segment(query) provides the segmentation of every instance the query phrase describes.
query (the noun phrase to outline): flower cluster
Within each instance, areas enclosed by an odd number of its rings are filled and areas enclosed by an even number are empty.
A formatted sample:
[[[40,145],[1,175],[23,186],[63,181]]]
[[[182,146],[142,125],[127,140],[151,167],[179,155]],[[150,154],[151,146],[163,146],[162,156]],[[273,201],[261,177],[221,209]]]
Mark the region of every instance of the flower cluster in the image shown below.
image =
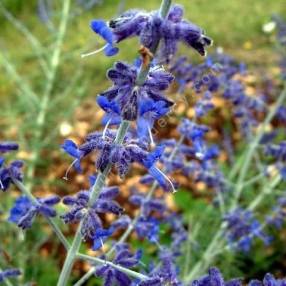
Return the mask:
[[[260,238],[266,246],[270,241],[270,237],[263,232],[262,226],[251,211],[241,209],[237,209],[229,213],[224,216],[224,219],[227,223],[226,232],[226,236],[231,247],[237,248],[241,250],[246,252],[250,250],[253,240],[256,237]]]
[[[178,42],[182,42],[196,50],[200,54],[204,56],[206,53],[205,47],[209,46],[212,42],[210,38],[204,35],[204,31],[199,27],[192,23],[183,19],[183,8],[178,5],[173,5],[166,18],[162,18],[158,11],[154,11],[149,13],[141,10],[131,10],[127,11],[117,18],[112,20],[107,23],[101,20],[93,20],[91,23],[91,28],[104,39],[107,43],[105,50],[106,55],[111,56],[115,54],[118,50],[114,48],[115,44],[131,37],[139,37],[141,44],[152,52],[156,49],[161,39],[162,41],[159,51],[159,58],[163,61],[168,61],[176,54]]]
[[[178,130],[185,142],[179,144],[174,140],[163,141],[165,145],[171,148],[172,151],[175,147],[177,149],[176,156],[170,157],[170,151],[165,153],[161,160],[165,167],[168,174],[176,171],[180,171],[187,176],[191,176],[194,180],[194,182],[204,182],[208,187],[217,189],[217,191],[221,191],[226,188],[223,175],[219,170],[215,161],[220,151],[217,145],[209,145],[206,140],[206,135],[210,129],[206,125],[200,124],[188,119],[184,118],[178,128]]]
[[[135,162],[138,163],[147,169],[148,173],[166,190],[175,190],[170,180],[156,167],[156,163],[160,158],[164,151],[164,146],[160,145],[150,152],[147,142],[141,141],[137,139],[133,139],[133,133],[128,133],[125,138],[123,144],[116,144],[114,140],[116,136],[115,132],[108,130],[103,134],[100,132],[95,132],[87,135],[85,144],[78,146],[70,140],[66,140],[62,147],[68,154],[75,158],[75,165],[78,171],[80,168],[80,160],[93,151],[99,151],[97,162],[97,166],[98,170],[103,171],[109,164],[113,164],[121,177],[125,176],[129,169],[131,164]]]
[[[244,285],[241,280],[242,279],[235,278],[225,282],[221,273],[219,269],[212,267],[214,268],[210,268],[208,274],[200,278],[195,280],[192,282],[192,286],[209,286],[213,285],[222,286],[239,286]],[[276,279],[272,274],[268,273],[264,276],[264,278],[262,282],[258,280],[252,280],[247,284],[250,286],[258,286],[281,285],[285,285],[286,281],[285,279]]]
[[[46,217],[50,218],[56,216],[56,212],[53,207],[60,202],[60,198],[55,195],[45,198],[39,198],[36,202],[32,202],[29,198],[25,196],[21,196],[17,198],[13,207],[10,212],[9,221],[15,223],[19,228],[26,229],[31,227],[35,217],[40,214]]]
[[[286,205],[286,199],[285,197],[282,197],[278,198],[276,205],[273,209],[273,210],[272,214],[267,216],[266,219],[266,221],[269,226],[273,226],[278,229],[281,229],[285,221],[286,217],[286,209],[285,211]]]
[[[102,189],[97,199],[93,205],[89,206],[90,195],[90,191],[82,191],[78,192],[75,196],[68,196],[64,197],[63,202],[66,205],[71,209],[61,216],[61,217],[65,223],[73,223],[81,221],[83,226],[81,230],[82,235],[85,239],[89,238],[97,241],[100,237],[110,236],[114,229],[114,227],[107,233],[104,232],[102,222],[98,214],[103,213],[112,213],[116,215],[121,215],[123,211],[122,207],[113,199],[118,195],[119,191],[117,187],[107,187]]]
[[[233,116],[237,121],[244,136],[250,137],[252,133],[252,129],[257,126],[257,121],[256,114],[261,113],[266,111],[266,104],[262,95],[256,96],[252,96],[247,94],[245,87],[241,79],[246,73],[246,66],[242,63],[237,63],[230,57],[222,53],[216,53],[209,56],[204,63],[194,66],[188,62],[187,58],[180,58],[172,64],[171,70],[176,76],[176,80],[179,86],[179,92],[183,92],[188,88],[192,89],[198,94],[203,93],[201,100],[196,104],[195,109],[197,115],[203,115],[214,107],[211,100],[213,96],[219,96],[230,105]]]

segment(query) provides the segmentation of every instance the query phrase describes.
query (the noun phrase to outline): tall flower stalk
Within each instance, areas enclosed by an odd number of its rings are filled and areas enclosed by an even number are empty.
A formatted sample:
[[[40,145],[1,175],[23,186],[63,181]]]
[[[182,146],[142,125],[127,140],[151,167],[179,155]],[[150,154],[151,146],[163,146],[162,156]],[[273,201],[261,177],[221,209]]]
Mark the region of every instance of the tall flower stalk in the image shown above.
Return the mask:
[[[76,258],[76,255],[80,247],[82,240],[81,230],[82,230],[82,220],[79,225],[73,241],[69,250],[60,275],[57,285],[60,286],[66,285],[68,281],[72,267]],[[94,203],[98,196],[100,191],[105,184],[105,180],[111,169],[112,165],[109,163],[103,171],[99,173],[95,183],[91,189],[90,204]],[[129,127],[130,122],[123,120],[118,129],[115,141],[116,144],[122,144]],[[146,66],[142,63],[137,77],[136,84],[139,86],[143,84],[147,76],[150,69],[150,63]],[[160,16],[164,19],[167,15],[171,5],[171,0],[163,0],[160,9]],[[151,53],[155,54],[159,45],[160,39],[156,39],[154,42],[154,45],[151,49]]]

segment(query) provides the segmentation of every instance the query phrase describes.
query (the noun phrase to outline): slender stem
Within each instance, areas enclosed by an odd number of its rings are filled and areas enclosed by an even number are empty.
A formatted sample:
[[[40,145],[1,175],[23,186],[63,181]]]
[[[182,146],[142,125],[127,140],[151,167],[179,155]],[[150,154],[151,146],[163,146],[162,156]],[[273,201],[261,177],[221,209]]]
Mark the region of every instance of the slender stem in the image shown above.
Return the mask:
[[[245,187],[251,185],[255,183],[261,179],[265,178],[265,173],[261,173],[248,180],[244,182],[243,186]]]
[[[244,160],[244,155],[246,154],[242,154],[236,161],[236,163],[232,167],[230,172],[228,176],[228,180],[231,181],[232,181],[239,171]]]
[[[121,266],[117,264],[112,263],[112,262],[100,259],[99,258],[79,253],[79,254],[75,255],[77,256],[77,258],[89,261],[93,263],[104,265],[108,265],[130,276],[141,280],[145,280],[148,279],[148,276],[144,275],[126,268]]]
[[[53,218],[47,217],[46,217],[48,222],[61,242],[67,250],[70,248],[69,242],[68,242],[58,226]],[[18,189],[25,195],[30,199],[33,204],[38,205],[39,203],[37,200],[31,193],[23,184],[23,183],[12,177],[13,182]]]
[[[226,224],[224,221],[221,225],[221,226],[213,238],[211,242],[208,246],[208,247],[204,253],[201,257],[201,258],[192,269],[192,270],[188,276],[183,280],[188,281],[189,281],[193,280],[196,276],[204,270],[203,266],[208,259],[209,255],[216,249],[217,245],[220,240],[224,230],[226,226]]]
[[[97,268],[93,266],[93,267],[90,268],[88,272],[83,275],[73,286],[80,286],[84,284],[85,282],[89,280],[89,278],[93,276],[96,269]]]
[[[282,178],[281,177],[280,175],[277,175],[269,185],[265,187],[255,199],[248,207],[247,209],[252,211],[262,202],[265,197],[266,196],[271,193],[272,190],[280,183]]]
[[[23,94],[27,99],[27,105],[31,108],[38,108],[39,104],[39,99],[36,94],[31,88],[30,86],[22,76],[17,72],[16,68],[10,60],[6,57],[4,53],[2,53],[1,58],[3,62],[3,66],[6,70],[12,80],[16,83],[21,94]]]
[[[243,187],[244,180],[246,176],[256,149],[264,133],[267,126],[271,121],[275,115],[277,110],[279,107],[284,101],[286,97],[286,85],[277,100],[274,106],[270,111],[265,119],[263,123],[250,145],[245,155],[243,165],[241,169],[238,177],[237,186],[234,193],[234,199],[231,208],[232,209],[236,208],[237,203],[240,197]]]
[[[69,16],[70,4],[70,0],[63,0],[62,12],[61,21],[59,27],[58,33],[53,54],[52,53],[51,61],[50,66],[51,64],[50,71],[47,77],[47,82],[39,110],[38,117],[37,115],[36,122],[35,134],[34,139],[37,141],[39,141],[42,135],[44,126],[46,119],[49,104],[57,73],[60,62],[60,58],[62,50],[63,43],[64,37],[66,33]],[[28,183],[27,187],[29,190],[33,187],[31,181],[33,177],[37,160],[41,149],[37,146],[34,150],[31,155],[31,162],[30,167],[27,172],[27,177],[30,181]]]

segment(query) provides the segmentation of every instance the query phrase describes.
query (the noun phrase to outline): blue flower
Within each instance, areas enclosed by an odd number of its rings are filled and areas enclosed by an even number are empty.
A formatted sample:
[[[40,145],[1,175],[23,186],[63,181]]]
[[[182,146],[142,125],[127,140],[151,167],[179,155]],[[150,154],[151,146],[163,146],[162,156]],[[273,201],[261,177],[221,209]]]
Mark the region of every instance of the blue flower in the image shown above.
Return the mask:
[[[286,199],[285,197],[281,197],[277,200],[276,205],[273,209],[273,211],[271,215],[266,216],[266,221],[268,225],[273,226],[278,229],[281,229],[286,218],[286,213],[285,209],[286,205]]]
[[[21,271],[18,269],[10,268],[12,269],[7,269],[3,271],[0,271],[0,282],[3,282],[6,278],[10,279],[8,278],[14,278],[20,275],[21,275]]]
[[[137,206],[140,206],[141,210],[142,217],[146,217],[145,218],[149,216],[151,212],[155,211],[161,214],[166,210],[166,208],[164,200],[157,198],[147,198],[141,193],[135,192],[130,196],[129,201],[133,204]]]
[[[0,188],[2,191],[6,191],[10,186],[13,182],[13,178],[14,179],[21,181],[23,180],[23,176],[22,172],[23,162],[19,160],[16,160],[11,163],[7,166],[4,166],[4,159],[0,157]]]
[[[28,197],[24,196],[19,196],[21,197],[17,198],[13,207],[10,211],[10,215],[8,219],[11,222],[15,223],[19,228],[26,229],[31,227],[33,222],[36,215],[41,214],[46,217],[56,217],[56,211],[52,208],[55,204],[59,203],[60,199],[58,196],[52,196],[45,198],[41,198],[37,199],[37,204],[32,203]]]
[[[114,232],[114,226],[113,228],[112,226],[107,229],[99,228],[95,230],[95,233],[93,238],[93,244],[92,249],[95,251],[99,249],[103,246],[104,241],[108,239]]]
[[[149,152],[149,147],[147,142],[137,139],[133,139],[133,134],[128,132],[122,144],[118,144],[114,143],[116,132],[113,130],[106,130],[103,135],[101,132],[95,132],[87,135],[85,143],[76,148],[76,154],[79,152],[81,158],[93,151],[99,151],[99,152],[96,164],[99,170],[103,171],[110,163],[114,165],[121,177],[125,176],[129,169],[132,163],[136,162],[145,167],[151,176],[153,176],[164,189],[174,191],[174,187],[171,181],[156,167],[156,163],[162,155],[164,150],[164,146],[158,146],[151,152]]]
[[[139,104],[139,110],[137,122],[137,131],[138,137],[144,139],[148,139],[150,138],[152,143],[153,139],[149,137],[151,137],[151,130],[153,127],[155,121],[163,116],[168,113],[170,109],[168,104],[167,106],[166,101],[155,101],[151,99],[144,99],[146,100],[142,100]]]
[[[158,41],[162,40],[162,44],[159,50],[159,57],[164,61],[168,62],[176,53],[178,42],[182,42],[198,51],[203,57],[206,53],[205,48],[211,44],[211,39],[204,35],[204,31],[199,27],[183,19],[183,11],[182,7],[178,5],[173,5],[165,20],[159,16],[158,10],[148,13],[144,11],[136,10],[130,10],[125,12],[117,18],[110,21],[108,26],[103,20],[94,20],[91,24],[92,29],[103,38],[105,39],[109,46],[113,46],[114,44],[135,36],[139,38],[141,44],[151,50],[153,50],[155,45]]]
[[[120,111],[120,107],[119,106],[116,102],[112,101],[110,101],[104,96],[99,95],[97,98],[97,102],[98,104],[106,113],[102,121],[102,122],[105,126],[106,124],[113,125],[117,125],[121,123]]]
[[[199,140],[203,139],[205,135],[209,130],[209,129],[207,126],[203,125],[196,124],[196,123],[188,119],[184,118],[178,128],[179,132],[184,136],[192,141]]]
[[[251,280],[248,285],[249,286],[266,286],[285,285],[286,281],[285,279],[276,279],[272,274],[268,273],[264,276],[262,283],[258,280]]]
[[[233,279],[229,281],[225,282],[221,273],[220,270],[214,267],[213,267],[209,269],[208,274],[203,276],[198,279],[194,280],[191,285],[194,286],[241,286],[242,284],[240,279]]]
[[[162,284],[161,285],[162,279],[159,277],[152,277],[140,282],[140,283],[136,285],[141,286],[161,286]]]
[[[196,117],[200,118],[201,117],[205,116],[208,112],[214,108],[214,104],[211,101],[212,97],[210,92],[208,91],[206,91],[201,99],[197,101],[196,106],[195,104],[195,109]]]
[[[104,278],[104,284],[102,285],[109,286],[116,285],[120,286],[124,286],[131,285],[132,281],[126,274],[118,270],[107,264],[96,267],[95,276]],[[117,244],[116,249],[116,254],[113,260],[114,264],[130,269],[131,268],[137,266],[141,257],[141,252],[139,251],[134,254],[132,254],[126,244]]]
[[[282,141],[278,144],[273,144],[266,146],[265,152],[266,154],[275,158],[280,161],[286,161],[286,141]]]
[[[174,213],[170,215],[164,220],[170,225],[172,231],[172,235],[171,236],[172,240],[170,249],[172,252],[174,256],[178,256],[182,255],[182,251],[181,251],[183,243],[188,239],[188,234],[183,224],[183,219],[182,217]],[[190,243],[192,242],[187,242]]]
[[[5,160],[4,158],[0,156],[0,188],[2,191],[6,191],[9,187],[12,182],[13,184],[13,179],[17,180],[22,181],[23,177],[21,170],[23,166],[23,162],[19,160],[11,161],[13,162],[9,164],[11,165],[4,165]],[[7,142],[3,141],[5,142],[0,142],[0,154],[3,153],[7,153],[13,151],[18,150],[19,146],[17,143],[11,142]]]
[[[275,117],[283,123],[286,123],[286,106],[284,105],[280,105],[282,106],[279,106],[276,112],[276,113]],[[286,59],[285,61],[285,67],[286,65]],[[285,73],[286,75],[286,72]]]
[[[159,221],[156,219],[152,217],[146,217],[140,216],[136,222],[135,226],[135,230],[139,238],[143,239],[147,238],[150,242],[154,243],[158,243],[159,239]]]
[[[80,151],[77,145],[73,141],[68,139],[63,142],[65,143],[61,145],[61,147],[64,151],[75,159],[71,166],[74,166],[75,168],[78,172],[82,172],[80,161],[83,156],[86,155],[84,152]],[[68,171],[70,169],[69,167]]]
[[[19,145],[17,143],[13,142],[0,142],[0,153],[4,153],[14,151],[19,149]]]
[[[118,53],[118,48],[113,46],[114,44],[114,38],[112,30],[108,27],[106,22],[102,20],[93,20],[90,24],[90,26],[94,32],[98,34],[105,40],[107,44],[104,49],[105,55],[108,56],[112,56]]]
[[[167,285],[181,286],[182,284],[178,276],[178,269],[175,263],[175,258],[171,252],[168,249],[162,248],[159,255],[160,263],[157,267],[152,267],[150,272],[148,275],[150,278],[145,281],[140,282],[139,285],[142,286],[148,285],[152,286]]]

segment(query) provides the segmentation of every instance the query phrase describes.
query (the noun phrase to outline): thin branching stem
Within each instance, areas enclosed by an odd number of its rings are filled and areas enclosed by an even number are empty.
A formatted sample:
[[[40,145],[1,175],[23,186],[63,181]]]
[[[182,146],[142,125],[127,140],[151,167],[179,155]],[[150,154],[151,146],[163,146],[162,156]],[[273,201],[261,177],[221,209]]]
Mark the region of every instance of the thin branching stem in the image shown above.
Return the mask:
[[[134,229],[135,226],[143,211],[143,207],[142,205],[138,213],[133,219],[130,223],[128,227],[122,235],[118,240],[109,250],[106,254],[108,258],[112,255],[116,248],[116,246],[120,244],[125,242]],[[74,286],[79,286],[81,285],[89,279],[94,273],[96,269],[96,267],[92,267]],[[183,142],[185,137],[184,138],[183,134],[177,142],[168,159],[169,162],[173,159],[177,152],[179,147],[182,143]],[[146,197],[146,201],[150,200],[158,186],[158,183],[155,181],[152,185],[148,192]],[[167,171],[164,168],[163,171]]]
[[[129,276],[142,280],[144,280],[148,278],[148,276],[144,275],[126,268],[121,266],[117,264],[115,264],[109,261],[103,260],[99,258],[83,254],[78,253],[76,256],[77,258],[97,264],[102,265],[108,265],[128,275]]]

